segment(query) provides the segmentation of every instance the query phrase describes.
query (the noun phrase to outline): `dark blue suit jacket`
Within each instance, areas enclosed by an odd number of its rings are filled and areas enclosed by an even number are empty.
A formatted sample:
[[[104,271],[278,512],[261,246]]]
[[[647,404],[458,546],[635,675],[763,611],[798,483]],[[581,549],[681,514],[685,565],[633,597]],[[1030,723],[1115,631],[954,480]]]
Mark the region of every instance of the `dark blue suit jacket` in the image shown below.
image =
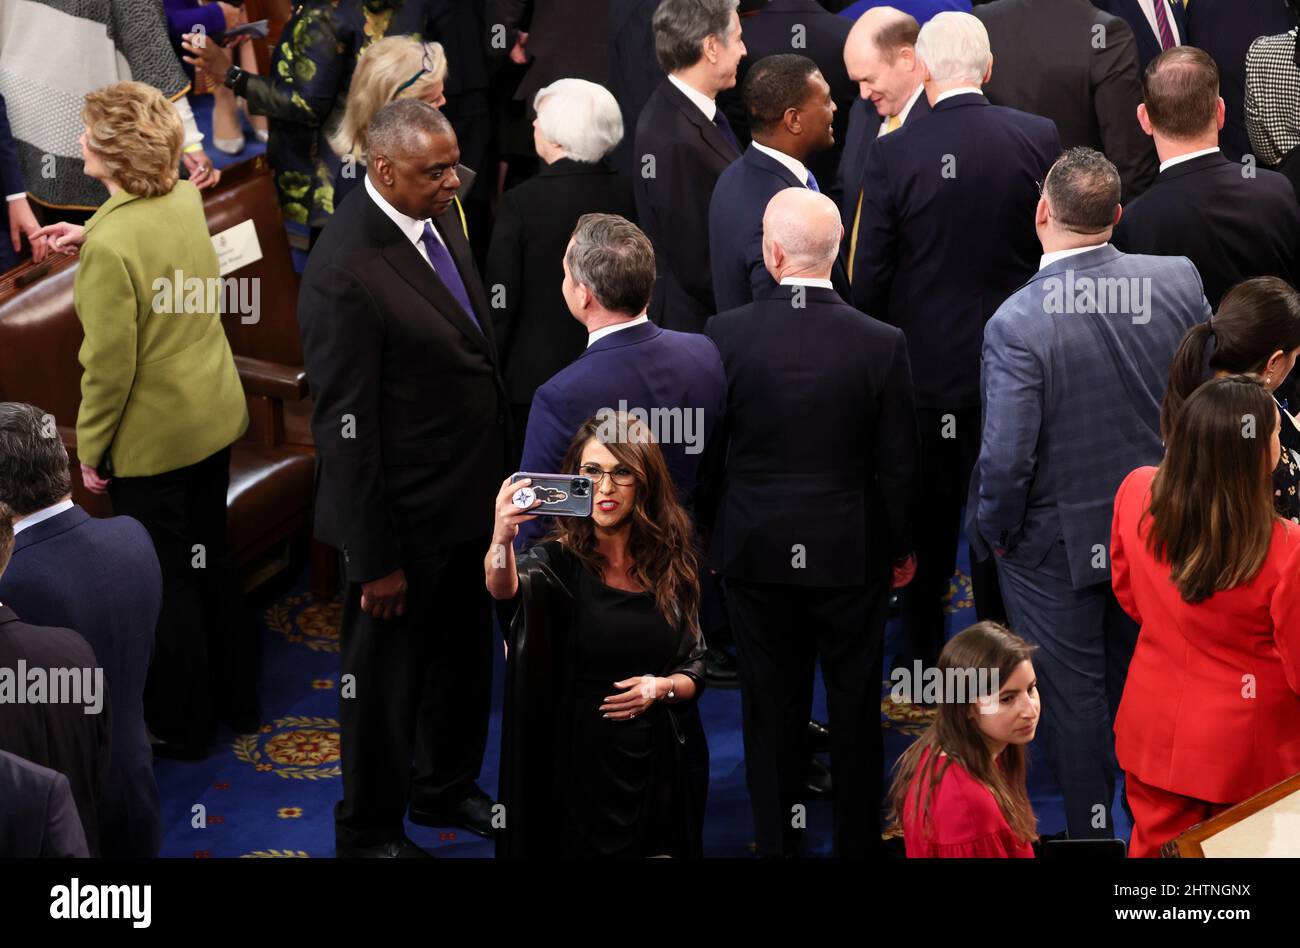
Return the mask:
[[[1041,183],[1062,149],[1053,121],[989,103],[983,95],[967,92],[941,101],[930,115],[879,139],[868,155],[856,257],[852,264],[853,304],[861,311],[903,329],[907,339],[919,408],[944,410],[971,407],[979,404],[979,358],[984,325],[1003,301],[1035,271],[1042,252],[1033,223]]]
[[[78,505],[17,534],[13,559],[0,581],[0,600],[13,607],[29,624],[73,628],[91,645],[104,673],[112,703],[112,740],[109,773],[100,800],[101,850],[106,857],[156,857],[160,845],[159,800],[143,711],[142,697],[162,598],[161,572],[150,536],[139,522],[129,517],[93,519]]]
[[[9,220],[7,195],[25,192],[19,161],[16,142],[12,135],[7,116],[4,98],[0,94],[0,274],[10,269],[18,262],[9,239]]]
[[[1092,0],[1094,6],[1120,17],[1127,21],[1137,41],[1140,73],[1162,50],[1158,34],[1155,32],[1137,0]],[[1156,0],[1166,3],[1166,8],[1177,28],[1177,38],[1185,45],[1190,45],[1186,15],[1183,4],[1177,0]],[[1254,0],[1241,6],[1255,6],[1262,0]]]
[[[0,809],[0,858],[84,858],[89,855],[87,842],[67,776],[6,751],[0,751],[0,799],[5,803]]]
[[[708,214],[710,254],[715,300],[719,312],[739,307],[753,300],[758,293],[776,286],[763,261],[762,246],[762,219],[768,203],[778,192],[793,187],[807,187],[788,167],[751,145],[742,156],[724,171],[715,186]],[[847,296],[849,287],[842,267],[837,264],[832,276],[838,292]]]
[[[604,336],[584,351],[576,360],[536,390],[530,412],[520,469],[535,473],[557,473],[578,426],[603,408],[620,411],[667,409],[674,411],[670,425],[661,419],[660,430],[650,429],[658,437],[680,499],[688,505],[693,499],[700,456],[709,435],[721,419],[726,397],[726,378],[715,343],[701,334],[668,331],[649,322]],[[522,526],[517,543],[526,548],[549,529],[551,518],[541,517]]]
[[[972,9],[971,0],[858,0],[840,11],[840,15],[855,20],[870,8],[889,5],[911,15],[922,25],[938,13],[951,11],[969,13]]]
[[[845,144],[838,172],[839,179],[841,210],[845,228],[845,246],[847,249],[863,179],[869,146],[877,140],[882,119],[871,101],[856,97],[850,109]],[[929,114],[931,109],[927,98],[923,90],[908,114],[904,124],[910,123]]]

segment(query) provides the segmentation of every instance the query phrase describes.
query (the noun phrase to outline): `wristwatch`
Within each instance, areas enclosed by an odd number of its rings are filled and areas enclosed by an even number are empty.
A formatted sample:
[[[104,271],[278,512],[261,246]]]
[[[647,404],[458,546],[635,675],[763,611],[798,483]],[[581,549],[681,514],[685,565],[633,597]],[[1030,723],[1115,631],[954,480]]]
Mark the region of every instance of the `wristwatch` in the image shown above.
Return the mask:
[[[237,65],[232,65],[227,72],[223,84],[234,91],[237,96],[244,96],[249,74]]]

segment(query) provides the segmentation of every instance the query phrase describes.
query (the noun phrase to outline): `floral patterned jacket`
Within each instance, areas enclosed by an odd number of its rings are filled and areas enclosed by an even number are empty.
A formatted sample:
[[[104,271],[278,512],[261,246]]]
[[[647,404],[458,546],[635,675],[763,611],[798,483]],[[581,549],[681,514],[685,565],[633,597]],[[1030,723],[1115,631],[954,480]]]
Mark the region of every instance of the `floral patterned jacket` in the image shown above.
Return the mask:
[[[427,5],[419,0],[308,0],[296,4],[272,57],[270,76],[249,76],[245,94],[252,112],[270,117],[268,152],[285,220],[320,228],[334,210],[334,182],[340,162],[328,143],[328,134],[342,118],[351,79],[358,59],[370,44],[389,35],[424,35]]]

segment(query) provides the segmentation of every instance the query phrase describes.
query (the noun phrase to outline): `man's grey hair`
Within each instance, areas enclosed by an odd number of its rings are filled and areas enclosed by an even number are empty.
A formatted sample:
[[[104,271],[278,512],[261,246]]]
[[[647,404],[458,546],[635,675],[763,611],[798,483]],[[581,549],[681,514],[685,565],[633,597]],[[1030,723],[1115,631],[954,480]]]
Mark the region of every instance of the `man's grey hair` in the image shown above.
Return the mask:
[[[563,148],[566,156],[579,162],[596,163],[617,146],[623,135],[623,120],[617,100],[605,87],[589,81],[575,78],[563,78],[537,91],[534,102],[539,130],[546,139]]]
[[[68,455],[61,441],[52,416],[33,405],[17,402],[0,402],[0,504],[9,507],[17,517],[23,517],[57,503],[72,491]]]
[[[1100,152],[1081,146],[1068,149],[1051,168],[1044,185],[1044,193],[1053,218],[1066,230],[1082,234],[1097,234],[1112,226],[1121,197],[1121,181],[1116,166]]]
[[[992,59],[989,36],[983,22],[969,13],[947,11],[936,15],[921,27],[916,46],[916,55],[928,68],[932,81],[939,83],[958,82],[975,86],[981,85]]]
[[[451,123],[439,110],[419,99],[402,99],[384,106],[372,119],[367,129],[367,157],[378,155],[401,158],[419,154],[424,148],[424,138],[454,133]]]
[[[656,55],[664,72],[673,73],[696,64],[703,56],[703,42],[708,35],[715,35],[725,46],[729,41],[730,13],[738,7],[739,0],[662,0],[652,18]]]
[[[14,517],[12,511],[2,503],[0,503],[0,577],[4,572],[8,565],[14,545],[15,538],[14,531]]]
[[[644,311],[649,301],[655,277],[655,257],[651,242],[639,228],[619,215],[589,213],[579,219],[565,258],[573,283],[587,285],[601,306],[610,311],[636,316]]]

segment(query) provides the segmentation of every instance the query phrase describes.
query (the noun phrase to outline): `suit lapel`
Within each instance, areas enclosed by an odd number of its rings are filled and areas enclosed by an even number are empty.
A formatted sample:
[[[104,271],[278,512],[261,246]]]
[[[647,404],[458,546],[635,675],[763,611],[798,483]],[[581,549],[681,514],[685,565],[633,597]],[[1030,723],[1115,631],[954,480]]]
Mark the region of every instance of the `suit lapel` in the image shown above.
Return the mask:
[[[63,533],[89,520],[89,515],[79,506],[75,506],[43,521],[25,529],[16,535],[14,553],[27,547]]]
[[[751,143],[745,154],[745,160],[757,168],[775,176],[792,187],[807,187],[806,181],[798,181],[793,172],[785,165],[759,150]]]
[[[661,87],[666,98],[696,127],[705,143],[721,157],[728,162],[734,161],[739,155],[731,146],[714,123],[708,120],[697,106],[670,82],[666,77]]]

